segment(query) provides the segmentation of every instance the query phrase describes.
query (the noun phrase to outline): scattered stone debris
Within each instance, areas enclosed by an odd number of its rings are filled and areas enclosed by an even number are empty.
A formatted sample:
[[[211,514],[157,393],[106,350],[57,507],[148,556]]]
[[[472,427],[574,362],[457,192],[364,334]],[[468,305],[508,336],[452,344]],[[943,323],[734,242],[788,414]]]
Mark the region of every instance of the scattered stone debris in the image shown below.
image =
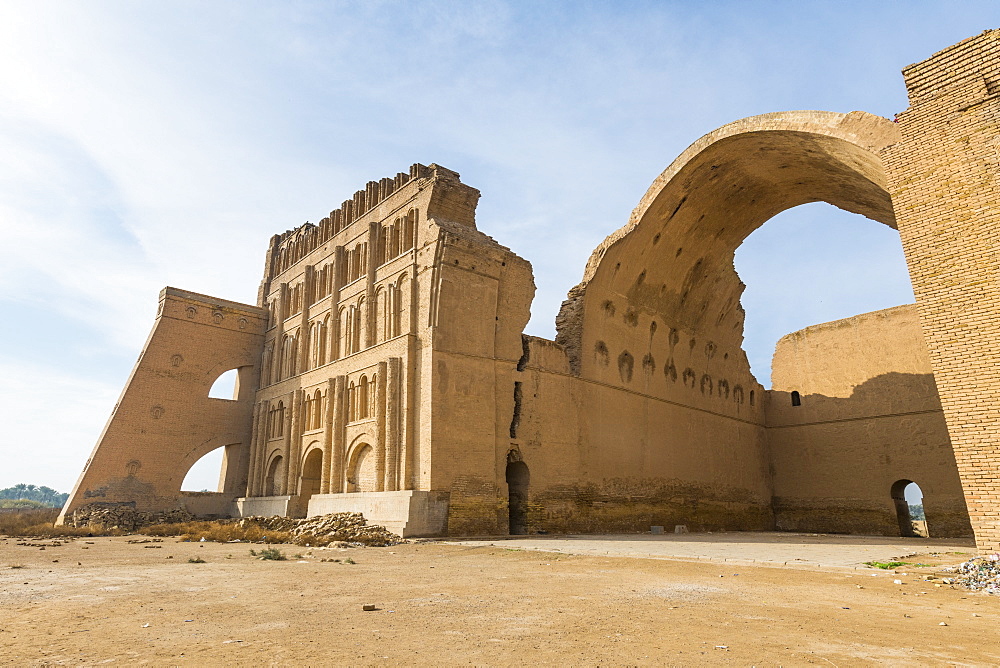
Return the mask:
[[[946,584],[957,584],[972,590],[984,591],[993,594],[1000,594],[1000,553],[973,558],[954,567],[942,569],[946,572],[957,573],[956,577],[946,577],[941,580]]]
[[[77,508],[67,520],[67,524],[76,527],[98,526],[105,530],[117,530],[132,532],[142,527],[154,524],[181,523],[192,521],[196,517],[182,508],[159,512],[139,512],[133,506],[124,504],[93,503]]]
[[[363,545],[377,547],[396,545],[406,541],[381,526],[369,525],[362,514],[346,512],[331,514],[304,519],[296,519],[284,517],[247,517],[236,521],[242,526],[254,524],[266,530],[291,533],[293,543],[302,545],[323,546],[335,542],[339,542],[349,546]]]
[[[255,526],[265,531],[288,533],[293,543],[310,546],[326,546],[336,542],[341,547],[371,546],[376,547],[390,546],[406,542],[380,525],[369,525],[361,513],[343,512],[303,519],[276,516],[272,517],[248,517],[237,519],[224,518],[213,520],[220,524],[235,524],[242,528]],[[181,509],[153,513],[136,511],[131,505],[123,504],[93,503],[79,508],[68,518],[67,523],[74,527],[94,527],[95,531],[117,530],[127,532],[135,532],[147,526],[161,524],[188,523],[197,519],[193,514]],[[135,539],[128,543],[159,543],[162,539]],[[201,541],[209,540],[202,536]]]

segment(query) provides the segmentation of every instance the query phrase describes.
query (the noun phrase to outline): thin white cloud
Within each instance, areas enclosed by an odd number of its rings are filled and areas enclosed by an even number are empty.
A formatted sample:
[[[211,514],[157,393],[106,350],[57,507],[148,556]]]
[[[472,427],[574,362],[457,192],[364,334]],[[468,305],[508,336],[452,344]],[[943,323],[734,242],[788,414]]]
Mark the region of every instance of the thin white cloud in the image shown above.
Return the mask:
[[[118,397],[120,389],[104,383],[62,372],[57,361],[51,365],[29,364],[9,358],[0,358],[0,409],[0,422],[5,426],[0,441],[0,452],[5,453],[5,466],[0,467],[0,489],[19,483],[42,484],[67,492],[82,469]]]

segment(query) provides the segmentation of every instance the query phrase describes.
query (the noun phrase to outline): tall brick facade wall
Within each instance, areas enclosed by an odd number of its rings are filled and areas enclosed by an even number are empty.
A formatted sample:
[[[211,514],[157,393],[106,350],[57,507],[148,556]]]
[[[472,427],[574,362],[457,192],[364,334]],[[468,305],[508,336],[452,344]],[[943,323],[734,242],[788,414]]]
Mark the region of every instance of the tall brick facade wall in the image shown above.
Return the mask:
[[[897,118],[902,140],[883,151],[891,195],[944,413],[978,544],[981,550],[1000,550],[1000,253],[1000,198],[998,134],[1000,127],[1000,31],[989,31],[966,40],[904,70],[911,106]]]

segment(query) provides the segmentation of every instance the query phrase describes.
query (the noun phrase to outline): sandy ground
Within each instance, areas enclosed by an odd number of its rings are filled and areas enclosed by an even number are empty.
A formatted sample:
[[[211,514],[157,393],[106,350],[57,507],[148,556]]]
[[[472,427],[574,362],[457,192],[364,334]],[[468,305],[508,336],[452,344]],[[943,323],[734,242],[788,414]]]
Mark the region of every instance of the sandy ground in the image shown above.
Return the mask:
[[[511,549],[503,541],[482,545],[414,543],[387,548],[320,549],[280,546],[290,556],[302,552],[303,559],[262,562],[250,556],[248,544],[158,542],[128,543],[143,537],[76,539],[63,544],[0,538],[0,663],[6,665],[95,664],[210,665],[739,665],[1000,665],[1000,598],[922,581],[936,566],[904,567],[899,574],[834,568],[813,570],[767,565],[579,555]],[[961,562],[967,555],[919,554],[906,560],[931,564]]]
[[[719,532],[713,533],[679,534],[569,535],[503,537],[485,540],[463,540],[454,542],[464,545],[501,545],[506,548],[528,549],[582,555],[640,557],[722,562],[736,565],[770,565],[811,568],[870,568],[863,564],[870,561],[910,560],[909,555],[935,553],[946,555],[949,564],[959,557],[976,554],[974,539],[937,538],[923,539],[876,536],[858,536],[777,532]]]

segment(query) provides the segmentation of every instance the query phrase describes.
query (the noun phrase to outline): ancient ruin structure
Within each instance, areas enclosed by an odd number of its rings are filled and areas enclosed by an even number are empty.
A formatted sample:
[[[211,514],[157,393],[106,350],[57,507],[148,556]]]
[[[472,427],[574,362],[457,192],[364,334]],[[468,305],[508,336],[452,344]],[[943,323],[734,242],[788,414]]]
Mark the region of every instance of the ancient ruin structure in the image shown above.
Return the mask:
[[[150,340],[64,511],[92,502],[129,503],[146,510],[183,506],[198,513],[308,515],[351,509],[406,535],[513,533],[537,530],[587,532],[648,530],[649,525],[899,534],[901,485],[919,480],[931,535],[975,534],[981,549],[1000,549],[1000,223],[997,128],[1000,117],[1000,33],[991,30],[903,70],[911,105],[895,122],[865,113],[789,112],[752,117],[726,125],[695,142],[655,180],[627,223],[598,247],[558,315],[556,342],[522,335],[534,290],[530,264],[476,229],[473,216],[479,193],[443,167],[414,165],[409,172],[371,183],[317,225],[306,225],[271,239],[256,307],[166,287]],[[741,283],[733,267],[734,251],[749,234],[781,210],[821,200],[899,230],[917,303],[805,329],[779,341],[774,362],[774,390],[765,390],[752,376],[742,347]],[[195,460],[221,446],[227,454],[219,493],[181,493],[180,483]],[[214,380],[228,369],[239,369],[239,387],[233,401],[207,398]]]

